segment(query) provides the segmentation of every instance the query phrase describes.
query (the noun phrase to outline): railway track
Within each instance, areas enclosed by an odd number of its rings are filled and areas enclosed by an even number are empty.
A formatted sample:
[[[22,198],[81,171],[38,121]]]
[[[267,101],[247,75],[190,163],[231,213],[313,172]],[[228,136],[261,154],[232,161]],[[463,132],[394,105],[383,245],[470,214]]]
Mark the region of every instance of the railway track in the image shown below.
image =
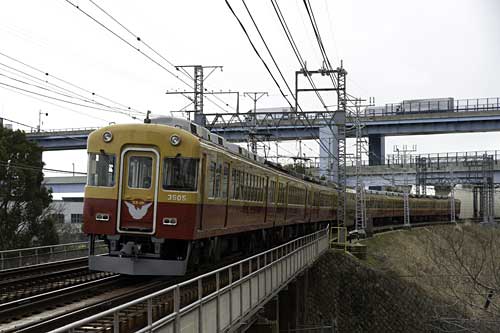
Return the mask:
[[[161,288],[168,282],[164,280],[140,279],[114,275],[97,280],[12,302],[0,306],[0,332],[46,332],[71,322],[102,311],[111,306],[115,306],[121,301],[126,302]]]
[[[179,283],[203,272],[198,272],[177,278],[143,278],[119,276],[109,276],[92,282],[47,293],[12,302],[4,306],[0,306],[0,332],[45,332],[102,312],[111,308],[116,307],[138,298]],[[135,331],[145,326],[148,321],[146,309],[148,305],[140,303],[119,313],[118,318],[111,316],[102,318],[92,323],[87,324],[83,329],[74,332],[107,332],[112,331],[114,322],[118,320],[121,332]],[[181,288],[181,307],[189,304],[200,297],[214,292],[217,284],[215,281],[204,281],[202,289],[197,285],[189,285]],[[153,309],[153,322],[172,313],[174,306],[172,294],[155,297],[151,305]],[[245,276],[250,271],[250,267],[244,267],[239,271],[235,270],[230,278],[228,274],[219,276],[219,286],[227,285],[231,281],[237,280]],[[375,228],[376,233],[403,228],[403,224]],[[449,223],[450,222],[429,223],[414,223],[411,227]],[[228,265],[226,261],[217,265],[218,267]],[[202,271],[209,271],[217,268],[213,266]],[[258,264],[254,263],[251,270],[257,269]],[[242,257],[229,260],[234,261]]]
[[[148,303],[139,303],[120,312],[116,319],[113,315],[102,317],[94,322],[88,323],[83,327],[73,330],[74,333],[79,332],[83,333],[94,332],[112,332],[114,328],[114,322],[119,321],[119,332],[134,332],[146,326],[148,321],[147,309]],[[222,288],[235,281],[244,277],[253,271],[259,268],[259,264],[255,260],[250,267],[246,266],[241,266],[239,270],[234,270],[231,275],[227,272],[221,274],[218,278],[212,277],[203,282],[202,287],[194,282],[185,286],[180,289],[180,308],[187,306],[197,299],[211,294],[217,290],[217,285]],[[173,294],[164,294],[156,297],[152,300],[151,305],[153,312],[151,320],[155,321],[170,314],[174,311],[174,303]],[[214,267],[192,274],[170,281],[157,291],[190,279],[194,277],[227,265],[231,262],[223,262]],[[119,301],[112,299],[105,310],[124,304],[130,300],[120,299]],[[143,296],[154,293],[153,292],[143,293]],[[266,260],[271,260],[271,256],[267,256]],[[238,261],[241,257],[231,261],[233,262]],[[134,297],[129,299],[136,299],[140,297]],[[93,313],[101,313],[103,310]],[[93,315],[89,313],[86,317]],[[75,322],[78,320],[73,320],[69,322]]]
[[[11,280],[33,276],[52,272],[58,270],[72,268],[76,267],[87,266],[88,257],[79,257],[81,258],[70,259],[52,262],[9,269],[4,270],[0,270],[0,282],[2,285]]]
[[[100,272],[92,272],[88,271],[87,258],[52,263],[13,269],[0,272],[0,307],[7,303],[56,290],[100,279],[111,275],[110,273]]]
[[[207,268],[185,276],[175,278],[155,277],[140,277],[117,275],[108,276],[88,282],[78,284],[58,290],[54,290],[6,303],[0,305],[0,332],[46,332],[104,311],[165,288],[221,266],[227,265],[229,263],[242,257],[236,257]],[[139,322],[140,315],[129,312],[126,315],[128,326],[134,326],[135,321]],[[191,297],[195,297],[195,287],[186,292],[184,303],[189,301]],[[96,332],[102,331],[98,327],[107,327],[106,320],[96,323]],[[215,285],[215,281],[208,283],[207,288]],[[141,313],[139,308],[136,313]],[[167,306],[165,310],[171,309]]]

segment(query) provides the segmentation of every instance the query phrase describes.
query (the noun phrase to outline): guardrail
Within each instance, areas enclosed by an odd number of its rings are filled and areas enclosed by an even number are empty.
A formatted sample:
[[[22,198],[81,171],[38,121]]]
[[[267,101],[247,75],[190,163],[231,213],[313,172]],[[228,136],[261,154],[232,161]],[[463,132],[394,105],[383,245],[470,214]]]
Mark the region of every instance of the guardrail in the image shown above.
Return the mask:
[[[127,310],[142,308],[146,324],[136,332],[178,332],[190,326],[189,331],[198,332],[215,332],[226,331],[243,323],[254,315],[258,310],[301,272],[309,266],[325,251],[329,248],[329,227],[313,234],[302,237],[251,257],[154,293],[53,331],[54,333],[63,332],[74,332],[79,328],[107,317],[113,317],[111,327],[105,328],[109,331],[120,332],[120,318],[124,318],[129,315]],[[196,294],[196,300],[188,304],[182,304],[182,291],[193,286]],[[206,283],[215,281],[215,290],[208,295],[204,295]],[[170,309],[166,315],[159,316],[160,309]]]
[[[500,97],[495,97],[491,98],[487,98],[465,99],[455,100],[452,98],[446,99],[434,99],[418,101],[405,101],[401,103],[392,103],[381,106],[368,107],[362,111],[362,116],[366,117],[399,115],[419,113],[448,112],[452,113],[463,112],[480,112],[500,110]]]
[[[3,270],[57,261],[76,258],[80,257],[84,257],[88,255],[88,242],[73,242],[75,243],[70,243],[37,247],[0,251],[0,270]],[[96,250],[100,253],[104,253],[104,251],[107,247],[103,241],[98,241],[96,244]]]
[[[86,132],[91,132],[98,129],[100,129],[96,127],[84,127],[80,128],[73,128],[53,129],[46,129],[38,131],[37,130],[33,130],[29,132],[27,132],[28,135],[33,136],[44,136],[48,134],[72,133],[79,132],[88,133]]]
[[[483,151],[459,152],[432,153],[424,154],[409,154],[405,155],[399,154],[387,154],[384,160],[385,166],[389,167],[393,166],[398,167],[415,167],[419,159],[425,158],[426,163],[429,165],[440,167],[440,166],[461,165],[468,162],[477,161],[483,158],[484,155],[493,158],[494,164],[499,164],[500,156],[500,150],[487,150]],[[346,165],[350,167],[355,167],[355,161],[349,160]],[[361,166],[367,166],[370,164],[366,159],[361,162]]]

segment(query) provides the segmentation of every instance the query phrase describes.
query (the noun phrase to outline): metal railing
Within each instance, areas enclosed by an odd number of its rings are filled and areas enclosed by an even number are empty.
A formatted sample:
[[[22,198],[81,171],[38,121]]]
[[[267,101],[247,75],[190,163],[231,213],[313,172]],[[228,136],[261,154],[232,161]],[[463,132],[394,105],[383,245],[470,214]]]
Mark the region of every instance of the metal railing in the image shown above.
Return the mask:
[[[400,115],[418,113],[451,112],[480,112],[500,110],[500,97],[494,97],[492,98],[486,98],[468,99],[454,100],[453,98],[445,99],[433,99],[418,101],[405,101],[401,103],[392,103],[381,106],[367,107],[364,111],[364,117],[388,116],[395,115]]]
[[[37,247],[0,251],[0,270],[3,270],[46,263],[69,259],[73,259],[88,256],[88,242],[73,242],[75,243],[70,243]],[[107,247],[103,241],[98,241],[96,244],[96,249],[99,253],[103,253]]]
[[[85,326],[90,327],[92,322],[101,321],[105,317],[113,318],[108,331],[119,332],[121,320],[130,315],[126,310],[142,308],[144,312],[145,323],[136,332],[181,332],[185,327],[190,327],[189,331],[198,332],[215,332],[226,331],[243,323],[250,318],[269,300],[273,297],[295,277],[309,266],[325,251],[329,248],[329,228],[322,230],[295,240],[235,263],[162,290],[58,329],[52,332],[73,332],[80,327]],[[186,290],[194,292],[195,300],[183,305],[183,301]],[[207,286],[211,283],[215,283],[214,289],[207,293]],[[170,309],[165,313],[159,316],[160,309]]]
[[[259,112],[255,113],[251,112],[231,113],[204,113],[207,120],[206,127],[210,129],[218,128],[222,128],[226,129],[230,128],[239,129],[242,127],[270,127],[274,128],[284,126],[298,127],[303,126],[319,126],[326,123],[329,124],[340,120],[335,118],[340,115],[336,112],[326,111],[317,111],[295,112],[292,108],[290,111],[280,112]],[[454,100],[453,98],[432,100],[426,100],[418,102],[412,101],[405,101],[401,103],[393,103],[382,106],[378,106],[368,107],[360,111],[360,117],[367,120],[377,117],[411,114],[433,113],[444,112],[473,112],[500,111],[500,97],[495,97],[491,98],[485,98]],[[28,133],[30,137],[43,136],[50,134],[74,134],[78,132],[86,134],[98,128],[87,127],[85,128],[51,129],[38,132],[34,131]],[[346,123],[350,123],[349,115]]]
[[[428,166],[440,168],[441,166],[460,165],[464,165],[469,162],[481,159],[485,154],[492,157],[495,165],[499,164],[500,156],[500,150],[485,150],[483,151],[457,152],[431,153],[425,154],[409,154],[405,155],[399,154],[387,154],[384,160],[384,165],[388,167],[415,167],[419,159],[424,158]],[[355,167],[355,161],[353,160],[348,160],[348,167]],[[362,166],[369,166],[368,160],[362,160]]]
[[[95,130],[100,129],[96,127],[83,127],[81,128],[74,128],[52,129],[44,129],[39,131],[35,130],[31,130],[31,131],[26,133],[30,135],[31,136],[44,136],[48,134],[73,133],[72,134],[76,132],[81,132],[85,134],[86,134]]]

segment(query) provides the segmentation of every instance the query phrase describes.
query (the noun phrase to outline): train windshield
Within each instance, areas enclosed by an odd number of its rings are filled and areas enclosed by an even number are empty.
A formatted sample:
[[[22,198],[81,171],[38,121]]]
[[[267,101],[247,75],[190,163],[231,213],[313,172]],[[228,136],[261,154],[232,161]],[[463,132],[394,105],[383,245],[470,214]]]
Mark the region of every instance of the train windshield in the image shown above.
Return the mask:
[[[128,173],[128,188],[134,188],[147,189],[151,188],[152,172],[152,167],[153,159],[148,156],[132,156],[129,158]]]
[[[115,184],[115,155],[111,154],[99,153],[89,153],[88,178],[86,183],[90,186],[94,186],[113,187]]]
[[[198,159],[186,158],[167,158],[164,160],[163,175],[163,189],[167,190],[196,191],[197,187]]]

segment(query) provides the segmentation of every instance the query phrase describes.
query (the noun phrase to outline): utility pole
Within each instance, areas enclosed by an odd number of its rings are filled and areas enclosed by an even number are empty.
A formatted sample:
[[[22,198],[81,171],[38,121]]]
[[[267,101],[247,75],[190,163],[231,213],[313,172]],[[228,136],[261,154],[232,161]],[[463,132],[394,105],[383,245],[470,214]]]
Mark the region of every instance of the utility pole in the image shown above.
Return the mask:
[[[199,125],[206,126],[206,118],[203,113],[204,107],[204,95],[229,94],[237,94],[237,112],[239,112],[239,92],[223,91],[208,91],[204,87],[204,81],[217,69],[223,69],[223,66],[213,66],[191,65],[181,65],[176,67],[177,70],[182,70],[193,79],[193,91],[167,91],[166,94],[171,95],[175,94],[184,96],[193,103],[193,110],[187,111],[189,120],[191,120],[191,113],[194,113],[194,122]],[[194,68],[194,74],[192,77],[184,68]],[[204,75],[204,69],[212,69],[207,75]],[[190,96],[192,93],[193,97]]]
[[[48,113],[46,112],[42,112],[44,111],[39,110],[38,115],[38,121],[37,132],[40,132],[41,131],[42,119],[42,115],[47,116],[48,116]]]
[[[420,156],[416,156],[416,161],[415,159],[416,167],[416,194],[418,195],[423,194],[421,195],[426,195],[427,193],[427,166],[428,162],[426,158]]]
[[[337,144],[338,160],[337,168],[338,176],[338,183],[340,191],[337,204],[337,223],[339,227],[346,227],[347,195],[347,186],[346,163],[347,158],[346,143],[346,127],[345,120],[347,108],[346,78],[347,72],[343,67],[343,64],[341,60],[341,67],[336,69],[337,83],[337,92],[338,110],[336,111],[343,115],[343,122],[341,121],[337,126],[337,134],[338,146]]]
[[[244,92],[244,96],[249,98],[252,99],[253,103],[253,115],[252,119],[254,122],[257,116],[256,114],[257,106],[257,101],[264,96],[268,96],[268,92]],[[249,135],[251,150],[254,154],[257,154],[257,139],[254,132],[250,131]],[[255,126],[255,122],[253,125]]]
[[[401,149],[398,145],[394,145],[393,148],[393,152],[397,153],[397,160],[398,164],[401,163],[401,165],[405,165],[407,163],[407,159],[408,153],[415,152],[417,151],[417,145],[412,145],[411,149],[410,147],[409,149],[407,145],[402,145]]]
[[[329,113],[329,117],[323,120],[331,132],[333,137],[337,139],[337,151],[331,151],[331,145],[327,146],[328,162],[328,170],[334,170],[334,159],[337,159],[337,177],[333,177],[337,183],[339,192],[337,206],[337,223],[340,228],[346,225],[347,194],[346,190],[347,186],[346,167],[346,132],[345,123],[347,107],[346,78],[347,72],[343,67],[343,63],[341,60],[341,65],[335,69],[327,69],[323,68],[311,71],[303,68],[295,73],[295,112],[299,112],[299,92],[336,92],[337,96],[337,109]],[[314,75],[319,75],[324,76],[330,76],[333,83],[333,87],[321,88],[316,87],[312,88],[299,89],[299,75],[303,75],[310,78]]]
[[[364,184],[361,178],[361,173],[363,146],[367,142],[362,136],[362,130],[364,126],[361,124],[360,117],[361,99],[356,99],[355,104],[354,125],[356,133],[356,143],[355,162],[356,184],[356,192],[355,215],[355,232],[361,234],[366,234],[367,221],[366,214],[366,206],[364,188]]]
[[[408,174],[406,171],[404,175],[403,197],[403,201],[404,201],[403,205],[404,223],[404,227],[409,228],[411,227],[410,222],[410,208],[409,201],[408,180]]]

